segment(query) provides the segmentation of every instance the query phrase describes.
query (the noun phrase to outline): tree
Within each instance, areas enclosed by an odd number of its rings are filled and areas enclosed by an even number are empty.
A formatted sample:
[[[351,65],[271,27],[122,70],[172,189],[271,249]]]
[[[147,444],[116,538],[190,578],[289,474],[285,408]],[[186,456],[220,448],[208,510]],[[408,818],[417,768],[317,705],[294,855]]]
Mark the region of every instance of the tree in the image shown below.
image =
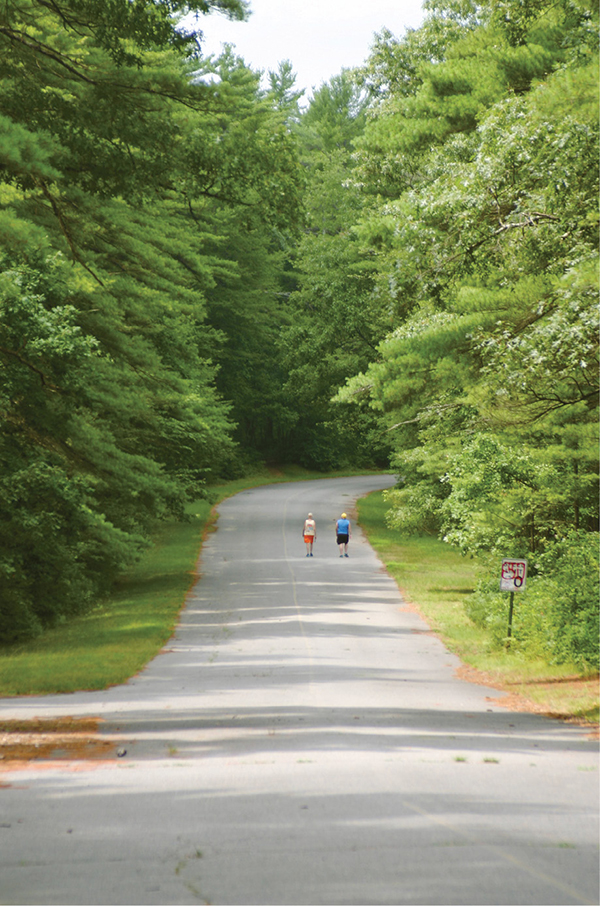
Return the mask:
[[[264,229],[278,229],[296,210],[293,156],[287,131],[257,94],[258,79],[241,66],[223,62],[218,83],[203,79],[194,36],[181,33],[172,14],[184,10],[179,3],[53,3],[23,1],[4,8],[1,21],[0,110],[5,137],[0,145],[3,253],[0,262],[0,377],[3,510],[0,534],[0,639],[17,640],[85,607],[144,546],[155,519],[182,514],[186,498],[200,495],[207,476],[229,466],[234,452],[229,408],[217,392],[215,356],[224,338],[208,321],[208,294],[218,280],[232,279],[238,270],[232,256],[214,251],[219,243],[210,228],[243,210]],[[216,7],[241,16],[245,5],[229,0],[195,5],[200,13]]]
[[[350,373],[371,359],[387,325],[373,293],[372,265],[352,229],[362,209],[360,193],[352,181],[354,143],[364,129],[366,98],[350,71],[344,71],[316,91],[300,122],[297,132],[307,176],[305,231],[293,257],[297,287],[290,300],[292,313],[289,325],[281,337],[285,350],[284,363],[289,370],[286,388],[299,414],[294,440],[295,455],[306,465],[329,468],[337,464],[371,464],[377,459],[385,461],[386,447],[376,430],[370,412],[332,406],[331,398]]]
[[[597,457],[593,440],[597,433],[597,176],[597,72],[587,26],[588,54],[571,52],[573,34],[564,34],[572,9],[565,6],[532,18],[526,40],[513,47],[495,16],[483,16],[479,24],[448,46],[443,60],[434,66],[417,61],[422,81],[409,98],[403,86],[396,97],[386,97],[380,119],[392,125],[388,112],[396,102],[394,128],[388,130],[389,147],[399,148],[400,179],[394,179],[395,200],[372,204],[356,231],[376,253],[379,292],[402,323],[379,347],[378,358],[337,397],[344,402],[369,398],[395,443],[397,464],[406,483],[392,494],[391,520],[407,528],[432,527],[469,550],[507,545],[507,537],[533,551],[574,527],[597,528]],[[365,132],[362,175],[374,173],[369,186],[379,186],[377,172],[390,153],[380,146],[381,121]],[[492,59],[494,79],[475,80],[475,71]],[[581,36],[586,19],[580,15],[573,26]],[[405,153],[413,158],[411,175],[404,169]],[[454,111],[472,111],[462,120]]]
[[[383,308],[391,313],[395,323],[368,366],[348,381],[336,398],[344,403],[368,403],[393,442],[400,485],[389,493],[389,523],[408,532],[431,531],[490,565],[490,573],[467,604],[468,614],[502,644],[506,630],[505,605],[498,591],[499,558],[524,555],[529,561],[530,577],[513,636],[513,649],[594,670],[598,665],[598,211],[598,78],[597,13],[576,2],[496,3],[435,2],[423,28],[398,42],[383,34],[364,72],[375,102],[359,147],[360,162],[355,175],[368,198],[353,232],[373,259],[373,282]]]
[[[283,114],[287,125],[297,124],[300,118],[300,111],[299,102],[305,93],[304,89],[298,91],[295,86],[296,80],[296,75],[293,71],[292,63],[288,60],[280,61],[278,71],[269,71],[268,76],[269,86],[268,97],[278,111]]]

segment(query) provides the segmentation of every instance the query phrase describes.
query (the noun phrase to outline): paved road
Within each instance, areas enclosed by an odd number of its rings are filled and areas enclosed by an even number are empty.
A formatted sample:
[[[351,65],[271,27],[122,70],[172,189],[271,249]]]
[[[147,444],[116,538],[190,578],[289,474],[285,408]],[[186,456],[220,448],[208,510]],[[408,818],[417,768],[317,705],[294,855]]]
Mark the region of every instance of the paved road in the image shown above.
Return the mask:
[[[545,904],[598,903],[598,748],[583,730],[534,715],[512,713],[497,703],[499,692],[456,679],[457,661],[408,608],[360,532],[355,530],[348,559],[340,559],[333,538],[333,520],[359,496],[386,484],[387,478],[369,477],[273,486],[239,494],[221,505],[218,531],[209,537],[201,558],[201,576],[169,648],[128,684],[100,693],[0,701],[0,718],[98,715],[128,754],[102,762],[50,762],[3,775],[9,785],[0,790],[0,902],[15,904]],[[314,558],[305,558],[300,528],[309,509],[316,515],[319,532]]]

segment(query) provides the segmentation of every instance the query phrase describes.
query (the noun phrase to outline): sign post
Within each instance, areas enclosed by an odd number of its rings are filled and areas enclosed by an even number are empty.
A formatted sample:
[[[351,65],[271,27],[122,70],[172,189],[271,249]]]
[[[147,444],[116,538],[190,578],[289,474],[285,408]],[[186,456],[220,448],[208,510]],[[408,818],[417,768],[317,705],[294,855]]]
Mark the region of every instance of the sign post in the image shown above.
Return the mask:
[[[510,647],[510,642],[512,634],[512,626],[514,599],[514,592],[524,590],[526,586],[527,564],[527,560],[503,559],[500,583],[500,591],[510,591],[509,611],[506,648]]]

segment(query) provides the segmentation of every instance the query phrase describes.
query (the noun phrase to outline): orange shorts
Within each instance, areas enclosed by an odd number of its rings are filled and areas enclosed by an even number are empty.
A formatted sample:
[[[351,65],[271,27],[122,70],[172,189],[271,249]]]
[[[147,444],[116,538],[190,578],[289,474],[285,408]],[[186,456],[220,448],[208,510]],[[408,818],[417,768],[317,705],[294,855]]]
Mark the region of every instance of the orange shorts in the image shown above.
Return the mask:
[[[314,540],[314,535],[304,535],[304,542],[308,544],[313,542]]]

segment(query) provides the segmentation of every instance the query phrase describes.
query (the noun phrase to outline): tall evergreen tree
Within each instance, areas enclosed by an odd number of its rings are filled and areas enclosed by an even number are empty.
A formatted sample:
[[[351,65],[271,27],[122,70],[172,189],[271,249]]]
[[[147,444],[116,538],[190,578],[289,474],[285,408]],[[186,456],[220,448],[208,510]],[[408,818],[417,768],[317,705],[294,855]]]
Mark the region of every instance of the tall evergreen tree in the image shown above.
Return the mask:
[[[300,413],[295,444],[296,456],[305,464],[325,469],[337,465],[361,465],[385,462],[387,451],[370,413],[332,405],[331,398],[350,374],[370,361],[389,324],[374,295],[372,262],[352,229],[362,210],[361,194],[352,181],[354,145],[366,125],[366,97],[351,71],[344,71],[319,89],[302,115],[297,132],[307,176],[305,230],[294,257],[297,290],[291,296],[293,319],[282,337],[286,351],[285,362],[290,372],[287,387]]]
[[[207,296],[217,282],[238,277],[236,257],[223,252],[212,230],[236,211],[247,211],[263,228],[278,229],[295,212],[294,169],[286,130],[276,124],[256,92],[257,79],[237,66],[226,66],[218,82],[206,78],[195,37],[178,29],[176,16],[185,5],[171,2],[53,3],[21,0],[3,8],[0,26],[1,211],[0,318],[0,449],[2,496],[0,528],[0,638],[10,641],[25,636],[85,606],[142,547],[155,520],[170,513],[181,514],[186,497],[200,494],[206,477],[227,466],[234,454],[229,407],[218,395],[215,360],[224,338],[207,319]],[[231,0],[203,1],[192,7],[203,13],[215,7],[241,17],[245,5]],[[197,214],[205,205],[213,209],[210,218]]]
[[[394,441],[403,487],[392,494],[391,521],[408,529],[436,529],[466,549],[537,550],[573,529],[597,529],[597,252],[597,38],[591,12],[581,5],[538,3],[523,14],[523,4],[479,5],[436,3],[419,39],[414,32],[384,55],[377,47],[377,74],[384,63],[388,71],[361,144],[360,176],[373,197],[356,231],[376,257],[379,297],[395,314],[398,326],[379,347],[378,359],[340,393],[340,400],[370,400]],[[450,31],[434,64],[423,57],[422,48],[446,22]],[[458,6],[467,16],[457,29]],[[415,73],[412,89],[404,76]]]

